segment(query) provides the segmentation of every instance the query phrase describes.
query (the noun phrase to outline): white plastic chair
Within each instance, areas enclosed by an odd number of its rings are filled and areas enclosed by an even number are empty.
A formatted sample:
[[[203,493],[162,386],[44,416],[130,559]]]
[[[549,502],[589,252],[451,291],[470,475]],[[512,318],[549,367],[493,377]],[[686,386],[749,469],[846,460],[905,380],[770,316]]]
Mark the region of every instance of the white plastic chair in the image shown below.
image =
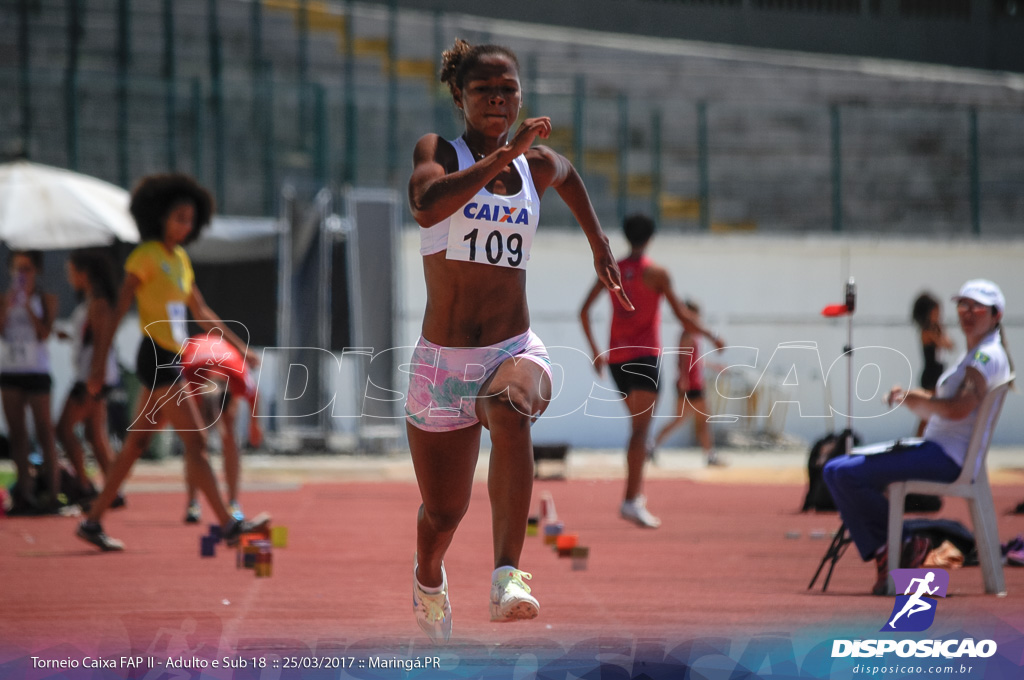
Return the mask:
[[[888,570],[898,569],[901,551],[904,515],[905,494],[913,493],[960,497],[965,498],[968,502],[986,593],[1005,596],[1006,592],[994,503],[987,475],[986,459],[993,431],[998,420],[1006,394],[1015,376],[1011,375],[1006,381],[997,384],[986,394],[978,408],[978,415],[970,438],[965,462],[959,477],[951,483],[911,480],[893,483],[888,486],[889,504],[888,531]],[[888,584],[888,594],[894,594],[894,584],[890,577]]]

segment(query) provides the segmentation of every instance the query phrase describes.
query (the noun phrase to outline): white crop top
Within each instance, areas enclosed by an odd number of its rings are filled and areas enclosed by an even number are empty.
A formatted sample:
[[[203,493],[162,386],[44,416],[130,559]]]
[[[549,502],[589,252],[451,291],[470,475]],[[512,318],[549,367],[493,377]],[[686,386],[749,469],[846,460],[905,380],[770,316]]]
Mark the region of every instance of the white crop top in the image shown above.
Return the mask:
[[[88,302],[82,302],[73,310],[70,321],[73,332],[73,347],[72,354],[76,371],[75,376],[76,382],[87,382],[91,375],[93,354],[95,343],[94,333],[88,321]],[[115,348],[111,347],[107,354],[104,372],[104,386],[112,386],[117,384],[119,377]]]
[[[509,196],[494,195],[483,188],[468,202],[449,217],[430,227],[420,229],[421,243],[420,253],[425,256],[446,250],[446,259],[523,269],[526,265],[539,221],[540,203],[527,160],[523,154],[513,159],[513,165],[522,180],[522,188],[517,194]],[[450,141],[457,153],[460,172],[474,164],[473,157],[462,136]]]
[[[50,374],[50,364],[47,343],[38,339],[34,325],[24,304],[14,304],[8,310],[2,338],[2,360],[0,360],[0,370],[5,373],[24,374]],[[40,294],[36,291],[28,300],[34,316],[41,319],[44,315],[44,305]]]

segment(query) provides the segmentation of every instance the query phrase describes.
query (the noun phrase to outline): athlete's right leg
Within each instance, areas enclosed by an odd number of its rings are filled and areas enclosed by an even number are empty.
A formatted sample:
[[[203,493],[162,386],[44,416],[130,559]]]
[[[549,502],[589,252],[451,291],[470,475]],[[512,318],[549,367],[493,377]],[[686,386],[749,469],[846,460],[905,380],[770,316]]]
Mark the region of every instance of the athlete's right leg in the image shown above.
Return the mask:
[[[476,404],[476,414],[482,425],[490,431],[491,445],[488,478],[488,491],[492,512],[492,537],[494,548],[494,567],[518,567],[525,539],[535,473],[531,427],[533,420],[545,411],[551,399],[551,382],[546,366],[526,358],[510,359],[501,363],[482,386]]]
[[[417,578],[421,586],[438,588],[442,583],[442,560],[469,505],[473,479],[479,453],[481,427],[479,423],[454,431],[426,432],[407,422],[407,430],[414,468],[422,500],[417,520],[417,555],[418,563]]]

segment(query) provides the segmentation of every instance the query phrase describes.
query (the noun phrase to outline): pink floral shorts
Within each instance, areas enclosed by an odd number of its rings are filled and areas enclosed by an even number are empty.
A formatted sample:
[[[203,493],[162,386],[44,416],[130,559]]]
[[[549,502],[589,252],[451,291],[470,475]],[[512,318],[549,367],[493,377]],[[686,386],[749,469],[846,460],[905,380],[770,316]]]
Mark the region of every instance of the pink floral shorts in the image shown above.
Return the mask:
[[[411,378],[405,407],[408,421],[418,429],[434,432],[450,431],[465,428],[477,423],[475,404],[481,387],[503,362],[511,358],[522,358],[538,363],[551,380],[550,359],[543,342],[529,329],[522,334],[491,346],[467,348],[450,348],[441,346],[420,338],[410,361]]]

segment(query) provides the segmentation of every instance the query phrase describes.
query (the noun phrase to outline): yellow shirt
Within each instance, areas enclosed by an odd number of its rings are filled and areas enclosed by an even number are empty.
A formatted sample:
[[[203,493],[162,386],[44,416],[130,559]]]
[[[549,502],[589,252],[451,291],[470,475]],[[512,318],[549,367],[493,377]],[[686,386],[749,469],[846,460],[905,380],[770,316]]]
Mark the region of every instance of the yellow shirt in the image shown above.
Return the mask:
[[[175,353],[179,352],[188,336],[187,329],[188,313],[186,303],[190,296],[194,282],[194,274],[189,257],[181,246],[176,246],[170,254],[159,241],[146,241],[135,248],[129,256],[125,264],[125,271],[137,277],[141,283],[135,292],[141,329],[163,348]]]

